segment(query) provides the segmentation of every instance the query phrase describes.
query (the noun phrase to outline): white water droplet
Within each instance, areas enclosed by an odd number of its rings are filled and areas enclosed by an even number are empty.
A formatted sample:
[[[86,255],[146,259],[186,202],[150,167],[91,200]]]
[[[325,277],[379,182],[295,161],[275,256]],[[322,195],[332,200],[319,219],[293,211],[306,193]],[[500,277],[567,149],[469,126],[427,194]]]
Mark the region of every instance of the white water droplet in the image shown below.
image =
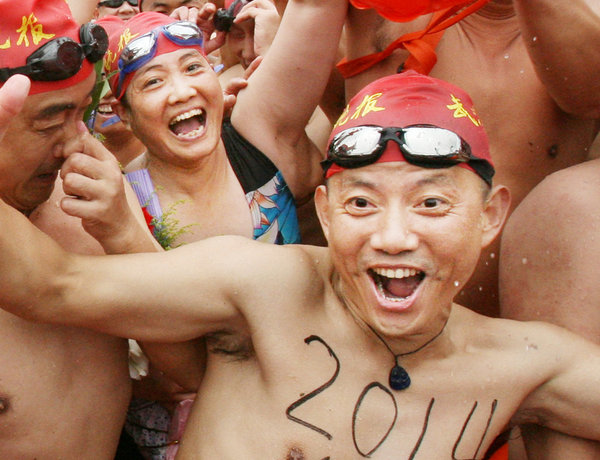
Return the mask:
[[[528,263],[528,259],[526,258],[522,258],[522,264],[526,264]]]
[[[460,284],[459,281],[455,281],[454,284],[457,288]]]

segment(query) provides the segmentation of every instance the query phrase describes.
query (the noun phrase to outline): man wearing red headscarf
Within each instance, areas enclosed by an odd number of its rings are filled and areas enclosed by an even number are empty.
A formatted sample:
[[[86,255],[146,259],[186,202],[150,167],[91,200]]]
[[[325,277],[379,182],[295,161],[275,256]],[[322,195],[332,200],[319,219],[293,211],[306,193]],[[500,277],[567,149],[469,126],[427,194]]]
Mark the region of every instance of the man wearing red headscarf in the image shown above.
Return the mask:
[[[600,440],[600,397],[595,387],[600,379],[600,347],[556,326],[485,317],[454,302],[475,266],[482,248],[497,236],[508,210],[509,194],[505,186],[493,184],[494,169],[485,131],[469,96],[459,87],[408,71],[374,81],[355,96],[333,131],[324,167],[327,183],[317,188],[315,201],[329,247],[263,244],[240,236],[216,236],[162,253],[88,258],[65,252],[13,210],[0,202],[0,297],[3,307],[20,315],[55,324],[69,324],[160,343],[179,342],[201,336],[207,339],[206,371],[176,458],[310,459],[484,458],[497,435],[514,422],[542,423],[558,431]],[[24,250],[15,249],[10,235],[29,244]]]
[[[122,235],[121,229],[137,235],[145,235],[144,227],[131,219],[110,221],[109,214],[129,205],[123,195],[124,185],[116,160],[98,142],[94,143],[81,120],[90,101],[96,77],[94,66],[102,57],[106,48],[106,33],[92,23],[80,27],[73,18],[64,0],[0,0],[0,86],[11,91],[24,90],[27,97],[9,108],[11,116],[6,121],[6,131],[0,143],[0,199],[19,211],[66,248],[84,253],[103,253],[101,246],[83,231],[81,221],[65,214],[63,210],[94,214],[98,218],[92,225],[105,227],[113,236]],[[110,459],[114,457],[130,394],[130,385],[127,364],[127,340],[76,328],[36,324],[0,311],[0,426],[0,459],[49,458]],[[93,187],[84,193],[78,171],[88,171],[97,178]],[[67,197],[60,186],[59,172],[63,174]]]

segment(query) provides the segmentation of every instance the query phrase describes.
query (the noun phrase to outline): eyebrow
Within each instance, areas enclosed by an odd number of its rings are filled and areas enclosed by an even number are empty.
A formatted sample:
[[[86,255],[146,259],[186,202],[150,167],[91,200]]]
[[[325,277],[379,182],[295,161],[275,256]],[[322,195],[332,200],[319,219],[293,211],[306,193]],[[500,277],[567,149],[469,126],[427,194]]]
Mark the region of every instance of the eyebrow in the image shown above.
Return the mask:
[[[49,118],[57,114],[68,110],[72,110],[76,108],[76,105],[72,102],[66,102],[64,103],[60,103],[52,104],[42,109],[34,118],[36,120]],[[87,98],[92,97],[95,87],[88,93]]]
[[[189,58],[197,55],[199,56],[203,56],[201,52],[194,48],[191,48],[189,52],[186,53],[181,55],[178,59],[179,64],[180,64]],[[138,73],[142,75],[155,69],[159,69],[165,67],[163,64],[156,64],[150,66]]]

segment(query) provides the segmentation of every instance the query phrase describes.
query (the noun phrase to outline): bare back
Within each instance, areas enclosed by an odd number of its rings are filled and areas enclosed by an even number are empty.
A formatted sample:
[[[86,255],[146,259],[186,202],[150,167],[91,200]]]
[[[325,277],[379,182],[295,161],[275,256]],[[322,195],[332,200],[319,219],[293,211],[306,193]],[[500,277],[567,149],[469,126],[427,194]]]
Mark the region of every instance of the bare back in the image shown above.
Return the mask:
[[[599,120],[577,118],[561,110],[537,76],[520,31],[520,25],[512,5],[499,5],[506,2],[490,2],[478,12],[446,30],[437,48],[437,62],[430,75],[445,80],[465,89],[471,96],[489,135],[491,152],[496,168],[495,183],[506,185],[512,192],[512,210],[535,185],[552,172],[587,160],[590,147],[600,127]],[[422,29],[429,19],[424,17],[410,23],[394,23],[378,18],[364,18],[369,13],[353,11],[350,17],[350,27],[361,25],[362,40],[348,42],[348,56],[354,58],[381,50],[388,44],[405,33]],[[497,239],[483,254],[474,275],[457,300],[476,311],[498,317],[497,266],[499,243]],[[394,73],[407,57],[407,51],[397,50],[389,59],[362,74],[347,80],[347,98],[351,97],[363,86],[381,76]],[[374,31],[371,35],[366,34],[365,20],[373,23]]]

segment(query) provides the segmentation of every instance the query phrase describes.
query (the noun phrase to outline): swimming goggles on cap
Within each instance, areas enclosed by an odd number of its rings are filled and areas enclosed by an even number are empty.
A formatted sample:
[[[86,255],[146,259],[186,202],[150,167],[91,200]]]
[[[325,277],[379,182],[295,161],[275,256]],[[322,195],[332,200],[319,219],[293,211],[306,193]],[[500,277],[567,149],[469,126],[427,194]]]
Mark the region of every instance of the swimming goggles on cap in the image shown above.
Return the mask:
[[[68,37],[59,37],[49,41],[29,55],[24,66],[13,68],[0,68],[0,81],[5,82],[12,76],[16,74],[23,74],[35,81],[55,81],[64,80],[75,75],[81,68],[84,58],[93,63],[101,60],[108,47],[108,37],[106,31],[99,25],[92,23],[86,23],[80,29],[80,44]]]
[[[121,95],[122,86],[126,76],[131,73],[136,71],[151,60],[155,56],[158,40],[159,33],[163,33],[169,40],[178,45],[187,46],[198,46],[203,47],[203,34],[199,27],[195,24],[190,22],[183,21],[181,22],[175,22],[155,28],[150,32],[131,40],[123,50],[118,61],[118,67],[120,71],[117,88],[117,95]]]
[[[100,1],[98,4],[99,7],[102,7],[117,8],[121,7],[124,2],[127,1],[128,4],[133,7],[137,7],[138,5],[138,0],[104,0],[106,1]]]
[[[472,155],[470,145],[458,135],[452,131],[432,125],[415,125],[403,128],[371,126],[360,126],[347,129],[340,132],[333,138],[329,146],[326,159],[321,162],[325,172],[333,164],[349,169],[362,167],[374,163],[382,156],[388,141],[392,141],[396,143],[408,163],[426,168],[446,168],[462,163],[467,163],[486,183],[490,184],[495,171],[490,163]]]

